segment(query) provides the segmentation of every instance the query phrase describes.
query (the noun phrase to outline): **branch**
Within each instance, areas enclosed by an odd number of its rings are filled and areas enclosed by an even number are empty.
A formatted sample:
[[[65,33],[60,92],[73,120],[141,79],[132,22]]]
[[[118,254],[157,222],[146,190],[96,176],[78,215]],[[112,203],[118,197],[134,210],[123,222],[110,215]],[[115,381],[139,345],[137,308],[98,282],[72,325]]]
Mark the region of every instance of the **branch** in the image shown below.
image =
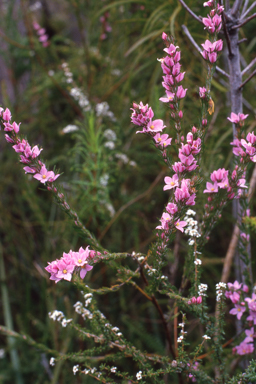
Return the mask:
[[[231,14],[233,15],[237,15],[237,14],[239,11],[241,7],[243,0],[235,0],[235,1],[231,10]]]
[[[244,85],[251,80],[251,79],[256,73],[256,68],[249,77],[239,86],[238,90],[241,90],[239,89],[243,88]]]
[[[242,18],[243,19],[256,5],[256,1],[254,1],[250,7],[249,7],[245,13],[242,13],[241,19]]]
[[[188,11],[188,14],[189,12],[191,16],[195,18],[198,22],[203,23],[202,21],[202,17],[200,15],[199,17],[188,7],[184,1],[185,0],[179,0],[179,1],[184,8]]]
[[[250,69],[250,68],[254,66],[255,63],[256,65],[256,56],[247,67],[243,69],[242,74],[241,72],[242,76]]]
[[[241,27],[251,20],[256,17],[256,13],[255,13],[249,17],[242,22],[241,24],[231,27],[231,29],[237,29]]]
[[[201,55],[202,55],[202,51],[196,42],[191,35],[188,29],[185,25],[182,25],[182,28],[184,32],[190,41]],[[220,67],[216,66],[216,71],[220,73],[228,78],[229,78],[229,74],[228,74],[223,70]]]
[[[242,16],[244,14],[248,5],[249,1],[250,0],[245,0],[245,1],[241,14]]]
[[[228,250],[226,254],[222,273],[221,280],[219,281],[227,283],[228,282],[231,266],[231,265],[235,252],[239,237],[240,231],[238,225],[236,225],[233,231],[232,237],[229,246]],[[252,175],[250,181],[250,186],[248,196],[249,203],[251,199],[256,187],[256,167],[255,167]]]

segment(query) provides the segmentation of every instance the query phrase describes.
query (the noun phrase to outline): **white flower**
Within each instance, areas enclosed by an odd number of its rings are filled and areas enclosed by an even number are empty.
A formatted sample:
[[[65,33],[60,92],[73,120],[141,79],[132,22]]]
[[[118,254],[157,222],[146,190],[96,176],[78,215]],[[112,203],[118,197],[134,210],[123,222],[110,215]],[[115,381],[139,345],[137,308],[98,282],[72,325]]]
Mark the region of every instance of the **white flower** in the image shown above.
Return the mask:
[[[96,373],[97,368],[96,370],[96,367],[95,367],[91,369],[91,370],[92,375],[95,371]]]
[[[78,372],[79,368],[79,365],[75,365],[74,367],[73,365],[73,371],[74,375]]]
[[[118,337],[122,336],[122,334],[120,331],[118,334],[117,332],[117,336],[120,336]]]
[[[191,209],[190,209],[185,213],[188,215],[194,215],[197,213]]]
[[[197,258],[194,262],[195,265],[201,265],[202,263],[202,261],[201,260]]]
[[[136,375],[137,380],[141,380],[142,378],[142,371],[139,371]]]
[[[114,327],[113,326],[112,331],[116,332],[120,330],[119,329],[118,327]]]
[[[64,316],[63,312],[55,310],[51,313],[50,311],[49,314],[48,313],[49,317],[55,321],[58,320],[56,321],[61,321],[64,317]]]
[[[86,307],[91,303],[92,299],[93,298],[88,298],[85,302],[85,307]]]
[[[178,337],[177,342],[180,343],[181,343],[184,337],[182,335]]]
[[[116,373],[117,367],[112,367],[111,370],[112,373]]]
[[[118,153],[114,156],[117,158],[121,160],[121,162],[122,160],[124,164],[127,164],[129,161],[129,159],[126,154],[120,153]]]
[[[107,141],[104,145],[105,147],[111,150],[115,148],[115,143],[112,141]]]
[[[93,296],[92,293],[89,293],[84,295],[84,299],[86,299]]]
[[[188,243],[190,246],[194,245],[194,240],[189,240]]]
[[[115,141],[117,137],[115,132],[114,131],[110,129],[106,129],[103,134],[103,135],[107,140],[111,141]]]
[[[99,181],[101,186],[106,187],[108,184],[109,176],[108,174],[104,174],[102,177],[101,176]]]
[[[78,126],[74,125],[67,125],[66,127],[62,129],[62,133],[66,134],[72,132],[79,130]]]
[[[212,338],[206,335],[201,336],[206,340],[209,339],[210,339]]]
[[[55,365],[55,358],[53,357],[51,357],[49,363],[52,367],[53,366]]]

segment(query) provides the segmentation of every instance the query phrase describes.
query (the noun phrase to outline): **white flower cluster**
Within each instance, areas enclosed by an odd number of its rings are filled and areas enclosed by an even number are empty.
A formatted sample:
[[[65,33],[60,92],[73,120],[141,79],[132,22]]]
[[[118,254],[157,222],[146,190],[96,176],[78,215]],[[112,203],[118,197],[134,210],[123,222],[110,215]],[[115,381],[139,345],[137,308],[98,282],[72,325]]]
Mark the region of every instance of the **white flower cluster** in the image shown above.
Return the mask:
[[[208,285],[206,284],[200,284],[198,287],[198,295],[201,296],[206,296],[206,295],[205,291],[206,292],[208,288]]]
[[[107,141],[104,145],[105,147],[111,150],[113,150],[115,147],[115,143],[112,141]]]
[[[83,319],[87,319],[85,318],[91,319],[93,318],[93,314],[88,310],[85,308],[84,308],[82,303],[78,301],[74,304],[75,312],[82,315]]]
[[[148,271],[148,275],[151,276],[157,272],[157,270],[153,268]]]
[[[216,284],[216,300],[218,303],[221,299],[222,294],[223,295],[225,288],[226,290],[227,284],[223,282],[220,282]]]
[[[64,327],[66,327],[69,323],[73,321],[73,319],[66,319],[62,311],[54,310],[55,311],[51,312],[48,313],[49,317],[55,321],[61,322],[61,325]]]
[[[141,380],[142,378],[142,371],[139,371],[136,375],[137,380]]]
[[[180,328],[181,326],[181,335],[178,337],[177,342],[180,343],[183,341],[184,337],[184,336],[187,332],[184,331],[185,322],[184,324],[183,322],[178,324],[179,326]]]
[[[111,370],[112,373],[116,373],[117,367],[112,367]]]
[[[94,374],[97,370],[97,368],[96,367],[89,369],[84,369],[86,370],[82,371],[82,373],[87,374],[89,373]],[[102,373],[100,372],[99,371],[98,377],[100,377]]]
[[[188,240],[189,245],[194,245],[194,241],[195,242],[193,238],[201,236],[198,231],[198,222],[192,217],[190,216],[193,216],[197,213],[191,209],[189,209],[186,213],[186,215],[183,220],[187,222],[187,226],[184,233],[190,236],[189,242]]]
[[[110,129],[106,129],[103,133],[103,135],[107,140],[112,141],[116,141],[117,137],[115,132],[114,131]]]
[[[108,174],[104,174],[104,175],[100,177],[99,182],[101,186],[106,187],[108,184],[109,176]]]
[[[206,340],[209,339],[210,339],[212,338],[206,335],[201,336]]]
[[[91,106],[87,96],[85,95],[81,89],[75,86],[70,90],[70,95],[76,100],[81,108],[86,112],[91,110]],[[69,68],[67,63],[63,63],[62,66],[63,71],[66,78],[66,82],[69,84],[73,83],[74,82],[73,77],[73,75]]]
[[[137,166],[136,162],[132,160],[129,160],[129,159],[126,154],[121,153],[117,153],[116,155],[115,153],[115,157],[120,160],[125,164],[128,164],[133,167]]]
[[[95,105],[96,116],[105,116],[109,117],[114,123],[116,120],[116,119],[113,112],[109,110],[109,105],[106,101],[99,103]]]

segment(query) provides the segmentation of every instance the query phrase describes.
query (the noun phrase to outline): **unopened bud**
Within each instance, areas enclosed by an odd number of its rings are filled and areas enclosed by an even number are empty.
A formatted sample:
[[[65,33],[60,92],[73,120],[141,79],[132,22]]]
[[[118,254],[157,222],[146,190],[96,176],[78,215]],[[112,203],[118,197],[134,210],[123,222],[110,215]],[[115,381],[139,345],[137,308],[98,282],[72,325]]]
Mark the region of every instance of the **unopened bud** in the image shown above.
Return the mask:
[[[178,114],[180,118],[181,120],[183,117],[183,112],[181,111],[180,110]]]
[[[197,129],[194,125],[192,128],[192,133],[196,133],[197,131]]]
[[[202,122],[202,126],[207,126],[207,119],[203,119]]]
[[[201,304],[202,302],[202,298],[200,295],[198,298],[197,296],[196,302],[197,300],[197,304]]]

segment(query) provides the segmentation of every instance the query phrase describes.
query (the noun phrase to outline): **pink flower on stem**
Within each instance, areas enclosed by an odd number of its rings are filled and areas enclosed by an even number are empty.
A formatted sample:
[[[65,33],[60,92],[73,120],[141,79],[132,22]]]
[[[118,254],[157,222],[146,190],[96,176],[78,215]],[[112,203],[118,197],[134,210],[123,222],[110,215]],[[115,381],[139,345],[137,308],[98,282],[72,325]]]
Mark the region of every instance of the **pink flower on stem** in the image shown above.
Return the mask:
[[[241,113],[236,114],[232,112],[231,111],[231,116],[227,118],[227,119],[233,123],[237,124],[242,122],[250,115],[245,115]]]
[[[217,193],[218,191],[218,186],[216,182],[213,183],[213,184],[209,182],[206,183],[206,188],[208,188],[203,191],[205,193]]]
[[[159,133],[157,133],[154,137],[155,142],[159,145],[165,147],[169,146],[171,144],[172,138],[169,138],[168,134],[159,135],[161,134]]]
[[[152,120],[154,121],[150,120],[150,121],[147,125],[147,132],[161,132],[166,126],[164,125],[162,120],[158,119],[156,120]]]
[[[164,191],[167,190],[174,188],[178,186],[179,186],[179,179],[177,174],[174,174],[172,178],[167,176],[164,180],[166,184],[163,189]]]
[[[2,115],[3,120],[7,121],[8,122],[10,121],[12,116],[11,117],[11,113],[9,109],[7,108],[6,108]]]
[[[177,92],[176,95],[178,99],[184,98],[186,95],[187,89],[183,89],[183,88],[182,86],[178,86]]]
[[[249,330],[245,330],[246,337],[243,342],[245,343],[249,343],[254,341],[254,333],[255,335],[254,327],[250,328]]]
[[[237,354],[242,355],[248,354],[253,352],[254,351],[254,347],[253,344],[249,343],[245,343],[244,340],[240,345],[236,347],[236,350]]]
[[[42,183],[44,184],[49,181],[50,182],[52,182],[56,180],[59,176],[59,174],[57,175],[55,175],[53,171],[47,171],[47,170],[44,164],[43,164],[41,168],[40,173],[36,173],[33,177],[38,180]]]
[[[166,91],[166,93],[167,97],[161,97],[159,100],[165,103],[170,102],[172,102],[174,99],[175,95],[176,94],[169,91]]]
[[[243,314],[246,310],[245,306],[244,305],[236,304],[235,303],[235,308],[231,309],[229,313],[233,315],[236,315],[238,320],[240,320]]]
[[[175,224],[175,227],[182,232],[184,232],[184,228],[187,224],[187,223],[186,221],[182,221],[178,220]]]

